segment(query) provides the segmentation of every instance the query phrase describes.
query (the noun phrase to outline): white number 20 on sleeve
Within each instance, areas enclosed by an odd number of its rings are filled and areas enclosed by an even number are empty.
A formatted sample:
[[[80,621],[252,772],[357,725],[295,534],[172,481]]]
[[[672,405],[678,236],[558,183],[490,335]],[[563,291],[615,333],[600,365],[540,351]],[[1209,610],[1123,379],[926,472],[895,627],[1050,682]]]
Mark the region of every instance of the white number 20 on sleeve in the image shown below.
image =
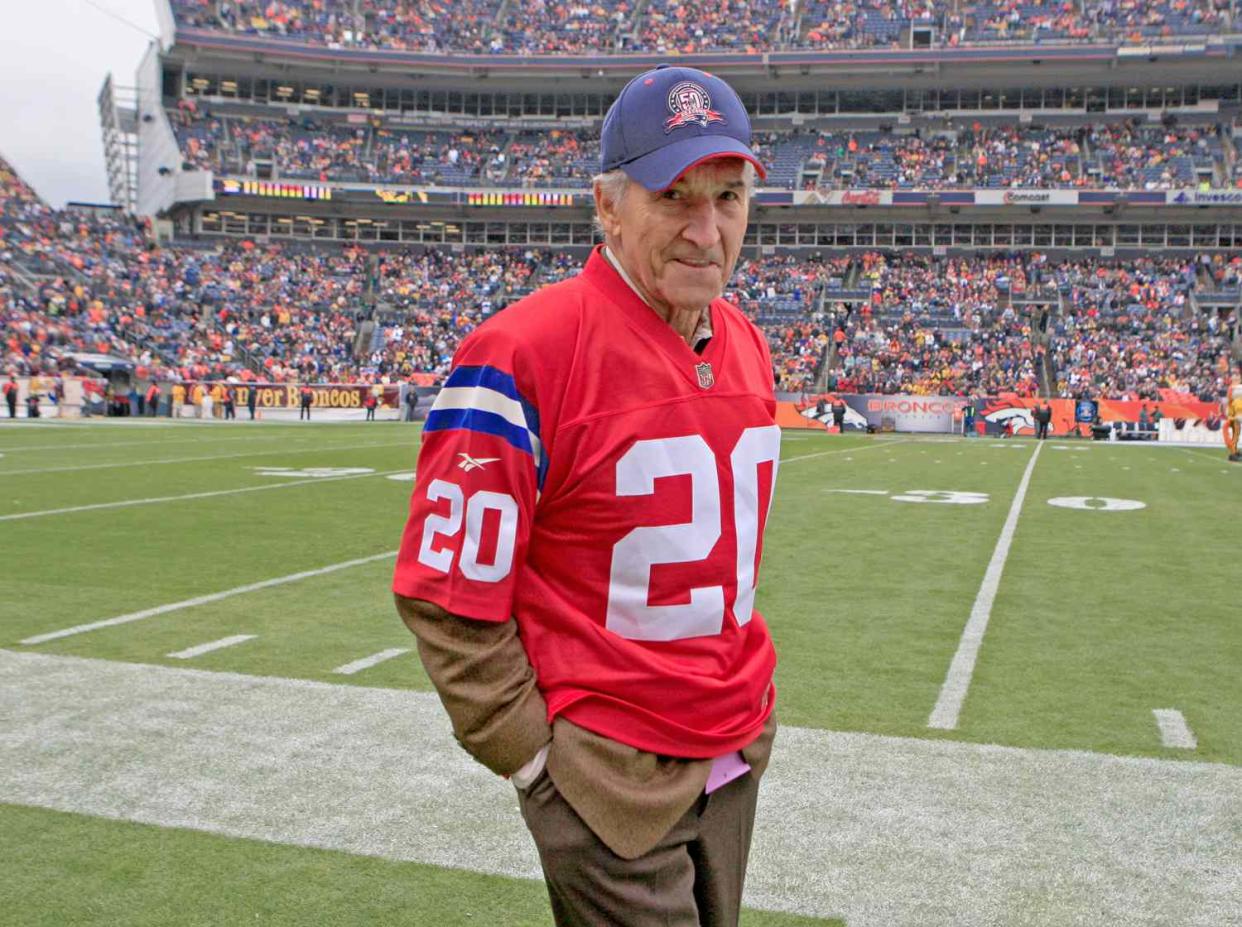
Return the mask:
[[[696,562],[707,558],[722,534],[720,488],[714,455],[701,435],[638,441],[615,464],[618,496],[652,495],[656,478],[683,475],[691,476],[692,513],[690,523],[635,527],[613,546],[605,627],[621,636],[632,640],[667,641],[721,633],[724,617],[724,588],[718,585],[691,588],[687,604],[653,606],[648,604],[651,569],[656,564]],[[730,455],[733,488],[733,508],[737,555],[737,594],[733,612],[739,624],[746,624],[752,616],[755,587],[755,563],[760,523],[759,465],[771,462],[772,482],[768,495],[769,509],[779,460],[780,427],[772,425],[745,429]]]
[[[516,501],[509,494],[487,491],[476,491],[465,506],[466,534],[462,543],[459,570],[469,579],[482,582],[495,583],[505,578],[511,571],[516,541],[518,510]],[[432,549],[436,536],[453,537],[461,530],[463,515],[463,490],[456,484],[438,479],[431,482],[427,490],[427,498],[433,502],[449,500],[448,514],[430,514],[425,518],[418,557],[419,562],[442,573],[449,573],[453,558],[452,548]],[[495,552],[492,563],[479,563],[479,557],[485,514],[489,509],[499,515]]]

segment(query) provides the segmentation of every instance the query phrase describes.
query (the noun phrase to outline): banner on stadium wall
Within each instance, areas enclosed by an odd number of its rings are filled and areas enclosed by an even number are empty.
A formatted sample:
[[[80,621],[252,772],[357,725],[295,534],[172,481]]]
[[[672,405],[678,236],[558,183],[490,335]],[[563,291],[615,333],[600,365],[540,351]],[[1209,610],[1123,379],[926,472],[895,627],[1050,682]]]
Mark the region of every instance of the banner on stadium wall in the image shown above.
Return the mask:
[[[1207,190],[1175,190],[1165,191],[1167,205],[1203,206],[1207,205],[1222,206],[1242,206],[1242,189],[1211,189]]]
[[[1033,409],[1043,401],[1039,398],[1004,395],[972,398],[904,395],[822,394],[782,394],[778,397],[776,421],[781,428],[822,430],[834,428],[831,405],[838,396],[846,403],[845,431],[883,430],[887,428],[903,432],[962,433],[964,407],[974,403],[976,433],[999,436],[1011,421],[1016,435],[1034,435],[1036,431]],[[1138,422],[1145,404],[1151,417],[1158,409],[1164,418],[1194,422],[1213,418],[1219,412],[1215,404],[1187,398],[1154,402],[1111,400],[1098,400],[1098,413],[1102,422]],[[1089,434],[1089,425],[1076,423],[1077,400],[1053,399],[1049,401],[1053,414],[1050,430],[1053,435]]]
[[[271,198],[317,200],[331,200],[334,192],[330,186],[316,184],[304,184],[268,181],[224,179],[215,181],[215,192],[224,195],[244,195]]]
[[[838,190],[820,189],[816,190],[801,191],[795,195],[796,205],[868,206],[893,205],[893,192],[888,190]]]
[[[427,192],[418,190],[397,190],[381,188],[374,190],[374,195],[387,204],[406,204],[414,202],[422,204],[426,204],[430,201]]]
[[[233,388],[237,408],[248,406],[250,390],[256,391],[256,408],[261,409],[297,409],[300,405],[300,394],[301,384],[269,383],[238,383],[227,384]],[[364,409],[364,400],[373,388],[373,384],[310,384],[314,393],[314,407],[322,409]],[[400,384],[383,384],[379,407],[394,409],[399,408]],[[187,403],[196,383],[188,382],[182,384],[186,389]],[[201,385],[210,390],[220,381],[206,381]]]
[[[1022,188],[1016,189],[930,190],[841,190],[822,189],[796,192],[792,195],[793,205],[826,206],[1059,206],[1107,206],[1121,204],[1140,206],[1242,206],[1242,189],[1153,191],[1110,189],[1091,190]]]
[[[960,397],[863,394],[841,394],[825,393],[805,396],[797,400],[778,402],[777,424],[785,428],[806,428],[821,429],[833,427],[832,403],[838,398],[845,402],[846,410],[843,424],[846,431],[889,430],[926,433],[947,433],[956,430],[955,424],[968,400]]]
[[[1138,422],[1144,405],[1151,417],[1158,409],[1164,418],[1192,421],[1206,420],[1216,415],[1218,410],[1215,404],[1191,399],[1181,401],[1169,401],[1093,400],[1101,422]],[[984,434],[999,435],[1004,432],[1006,424],[1012,422],[1015,435],[1035,435],[1036,428],[1032,410],[1044,401],[1038,398],[1002,395],[979,397],[974,400],[978,417],[976,422],[982,422]],[[1052,410],[1051,435],[1086,434],[1090,433],[1090,425],[1078,417],[1080,401],[1069,399],[1053,399],[1047,400]]]
[[[1062,206],[1079,204],[1078,191],[1062,189],[987,189],[974,192],[974,204],[979,206],[990,205]]]
[[[514,206],[557,207],[574,206],[576,200],[584,199],[579,195],[567,192],[501,191],[482,191],[478,192],[468,192],[465,197],[465,205],[472,206],[509,207]]]

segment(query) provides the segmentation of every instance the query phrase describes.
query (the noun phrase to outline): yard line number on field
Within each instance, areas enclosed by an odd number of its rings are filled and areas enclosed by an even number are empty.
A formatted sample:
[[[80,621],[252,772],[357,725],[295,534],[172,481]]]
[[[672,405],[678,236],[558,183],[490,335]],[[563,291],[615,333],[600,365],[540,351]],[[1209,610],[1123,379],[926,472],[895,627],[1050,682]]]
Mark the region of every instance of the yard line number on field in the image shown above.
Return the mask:
[[[957,728],[960,711],[970,685],[979,649],[990,618],[991,611],[1035,464],[1044,445],[1037,444],[1025,469],[958,646],[928,722],[930,728],[949,730]]]

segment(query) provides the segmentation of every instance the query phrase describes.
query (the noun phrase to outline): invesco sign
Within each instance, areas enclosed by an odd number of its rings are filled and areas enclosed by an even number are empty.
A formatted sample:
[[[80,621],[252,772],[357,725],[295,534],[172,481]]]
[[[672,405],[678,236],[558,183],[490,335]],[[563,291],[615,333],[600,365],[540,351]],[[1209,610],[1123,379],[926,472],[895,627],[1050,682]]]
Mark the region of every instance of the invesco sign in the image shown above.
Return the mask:
[[[1212,190],[1208,191],[1181,191],[1175,194],[1171,194],[1171,202],[1178,205],[1230,205],[1237,206],[1242,205],[1242,190],[1235,191],[1223,190]]]

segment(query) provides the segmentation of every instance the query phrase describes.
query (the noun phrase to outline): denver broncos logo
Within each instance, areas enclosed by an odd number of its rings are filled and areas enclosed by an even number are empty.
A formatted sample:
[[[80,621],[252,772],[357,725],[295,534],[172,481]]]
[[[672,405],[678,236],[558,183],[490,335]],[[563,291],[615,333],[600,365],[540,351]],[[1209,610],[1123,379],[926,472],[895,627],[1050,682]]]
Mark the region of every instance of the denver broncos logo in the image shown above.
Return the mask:
[[[675,85],[671,90],[668,97],[668,108],[673,115],[665,122],[665,130],[666,134],[679,127],[696,124],[704,128],[713,122],[726,123],[725,118],[718,112],[711,109],[711,99],[706,89],[699,84],[692,81],[684,81]]]
[[[1028,408],[997,403],[984,408],[982,414],[985,420],[1003,427],[1008,422],[1013,421],[1014,434],[1035,432],[1036,427],[1032,411]]]
[[[800,406],[796,406],[801,416],[814,420],[828,427],[833,425],[833,414],[830,406],[822,415],[817,414],[816,401]],[[844,429],[852,429],[866,431],[868,424],[866,417],[847,404],[843,424]]]

